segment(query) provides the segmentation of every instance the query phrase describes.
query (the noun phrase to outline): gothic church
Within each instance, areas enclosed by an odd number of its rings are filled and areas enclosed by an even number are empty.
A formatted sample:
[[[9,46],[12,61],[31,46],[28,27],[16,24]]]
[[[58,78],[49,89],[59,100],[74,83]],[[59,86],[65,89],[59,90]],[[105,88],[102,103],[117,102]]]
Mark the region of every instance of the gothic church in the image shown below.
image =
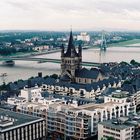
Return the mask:
[[[73,39],[72,30],[70,33],[70,37],[69,39],[67,51],[65,52],[64,46],[62,46],[61,55],[61,80],[66,82],[77,83],[85,84],[94,82],[98,82],[99,80],[103,80],[104,78],[103,74],[101,73],[99,69],[91,69],[89,70],[85,68],[82,68],[82,48],[83,47],[79,46],[77,51],[73,43]]]

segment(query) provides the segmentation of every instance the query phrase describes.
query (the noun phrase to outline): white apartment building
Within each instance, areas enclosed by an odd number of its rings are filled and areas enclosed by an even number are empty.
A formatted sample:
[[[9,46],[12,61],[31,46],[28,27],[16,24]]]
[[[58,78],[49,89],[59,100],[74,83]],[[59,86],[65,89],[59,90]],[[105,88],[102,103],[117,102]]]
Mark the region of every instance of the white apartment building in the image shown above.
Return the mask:
[[[90,41],[90,35],[85,32],[83,32],[79,35],[77,35],[77,40],[80,40],[88,42]]]
[[[67,103],[66,100],[62,99],[52,98],[53,97],[45,98],[41,97],[43,98],[35,98],[35,100],[31,100],[31,102],[25,102],[17,105],[16,110],[17,108],[17,112],[20,112],[26,114],[30,114],[36,116],[44,117],[45,118],[47,114],[46,114],[48,109],[50,105],[55,104],[60,104],[69,106],[69,105],[73,107],[77,107],[78,105],[77,101],[74,101],[74,100],[71,102]]]
[[[26,102],[22,102],[18,104],[17,105],[17,111],[20,112],[33,115],[36,116],[44,117],[46,119],[47,125],[47,130],[50,132],[54,132],[60,133],[66,136],[71,137],[78,139],[86,139],[87,137],[96,135],[98,130],[98,123],[101,122],[125,116],[129,116],[131,114],[135,114],[136,112],[136,107],[135,102],[132,97],[131,99],[127,92],[117,91],[113,92],[110,96],[105,96],[104,99],[104,103],[100,104],[95,104],[91,103],[79,106],[78,107],[77,101],[73,100],[72,102],[68,103],[64,100],[62,99],[55,99],[51,97],[47,98],[43,98],[41,95],[41,88],[36,87],[34,88],[26,88],[22,90],[21,89],[21,94],[20,98],[25,99],[26,99]]]
[[[47,111],[47,129],[51,132],[55,131],[62,134],[67,136],[76,138],[81,139],[79,138],[85,139],[90,136],[93,136],[97,134],[98,127],[98,123],[104,121],[109,120],[123,116],[128,116],[130,113],[131,112],[130,107],[130,103],[124,102],[125,103],[113,102],[105,102],[107,103],[97,104],[92,104],[92,103],[84,105],[79,106],[75,108],[70,106],[66,106],[61,104],[54,104],[50,105]],[[77,120],[79,117],[80,116],[86,116],[86,125],[84,125],[84,120],[84,118],[82,118],[83,121],[79,122],[77,122]],[[83,131],[86,129],[88,131]],[[71,119],[68,118],[72,117],[71,118]],[[76,124],[79,123],[79,125]],[[71,123],[66,123],[69,122]]]
[[[37,86],[30,88],[26,87],[23,89],[22,89],[19,97],[22,97],[26,99],[26,101],[31,101],[33,97],[34,98],[37,98],[35,97],[40,98],[41,96],[41,92],[42,92],[41,88],[40,88]]]
[[[139,110],[140,106],[140,91],[139,91],[135,93],[133,97],[136,105]]]
[[[106,96],[104,97],[104,101],[105,103],[110,102],[115,102],[123,104],[125,104],[125,105],[127,108],[127,114],[124,116],[127,116],[131,114],[136,114],[136,102],[134,98],[134,96],[130,96],[129,93],[129,92],[118,90],[116,90],[116,91],[111,94],[112,95]],[[126,109],[124,108],[123,108],[124,110]],[[117,112],[120,113],[122,112]]]
[[[26,101],[26,99],[22,97],[12,97],[7,99],[7,103],[11,105],[17,105],[24,104]]]
[[[112,138],[114,140],[134,140],[134,136],[135,132],[134,133],[135,129],[135,126],[130,124],[124,123],[118,120],[112,121],[114,120],[112,120],[108,121],[100,122],[98,125],[98,140],[107,140],[108,138]]]

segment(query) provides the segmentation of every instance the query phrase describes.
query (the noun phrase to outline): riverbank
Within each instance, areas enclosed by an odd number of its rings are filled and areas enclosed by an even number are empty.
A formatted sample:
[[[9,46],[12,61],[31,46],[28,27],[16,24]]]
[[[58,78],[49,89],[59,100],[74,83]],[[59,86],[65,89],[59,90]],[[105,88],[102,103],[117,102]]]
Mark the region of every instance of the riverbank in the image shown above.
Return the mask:
[[[0,56],[1,57],[27,57],[36,56],[48,54],[59,52],[62,50],[60,49],[55,49],[53,50],[49,50],[48,52],[48,50],[41,52],[34,52],[22,53],[18,53],[5,56]]]
[[[140,47],[140,45],[138,46],[134,46],[134,44],[137,45],[135,44],[140,44],[140,39],[132,39],[134,40],[130,40],[116,43],[109,44],[108,47]]]

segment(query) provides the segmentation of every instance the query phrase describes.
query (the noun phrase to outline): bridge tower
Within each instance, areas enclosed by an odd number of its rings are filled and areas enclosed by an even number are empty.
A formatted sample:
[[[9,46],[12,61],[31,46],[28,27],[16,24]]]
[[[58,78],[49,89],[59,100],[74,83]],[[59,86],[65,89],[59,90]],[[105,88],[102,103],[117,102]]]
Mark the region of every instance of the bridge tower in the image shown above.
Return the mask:
[[[107,51],[106,50],[107,46],[106,42],[105,31],[103,29],[102,34],[101,42],[100,49],[101,50]]]
[[[66,82],[66,80],[70,82],[75,82],[75,76],[76,70],[78,70],[82,68],[82,48],[83,47],[79,46],[78,51],[76,49],[74,45],[73,40],[72,30],[71,29],[70,36],[68,46],[68,47],[65,53],[64,48],[64,46],[62,46],[61,55],[61,79],[65,80]]]

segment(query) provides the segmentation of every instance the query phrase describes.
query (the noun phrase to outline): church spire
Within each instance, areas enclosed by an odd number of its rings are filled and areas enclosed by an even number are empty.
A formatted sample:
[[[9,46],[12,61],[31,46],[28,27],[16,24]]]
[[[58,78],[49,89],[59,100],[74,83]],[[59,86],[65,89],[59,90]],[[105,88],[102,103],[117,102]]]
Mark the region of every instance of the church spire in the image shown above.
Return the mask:
[[[72,30],[71,28],[70,35],[68,44],[68,48],[65,55],[67,57],[71,57],[71,55],[77,55],[77,53],[75,47],[73,43],[73,37]]]
[[[73,38],[72,29],[70,32],[70,36],[68,45],[68,49],[70,49],[74,48],[73,42]]]

